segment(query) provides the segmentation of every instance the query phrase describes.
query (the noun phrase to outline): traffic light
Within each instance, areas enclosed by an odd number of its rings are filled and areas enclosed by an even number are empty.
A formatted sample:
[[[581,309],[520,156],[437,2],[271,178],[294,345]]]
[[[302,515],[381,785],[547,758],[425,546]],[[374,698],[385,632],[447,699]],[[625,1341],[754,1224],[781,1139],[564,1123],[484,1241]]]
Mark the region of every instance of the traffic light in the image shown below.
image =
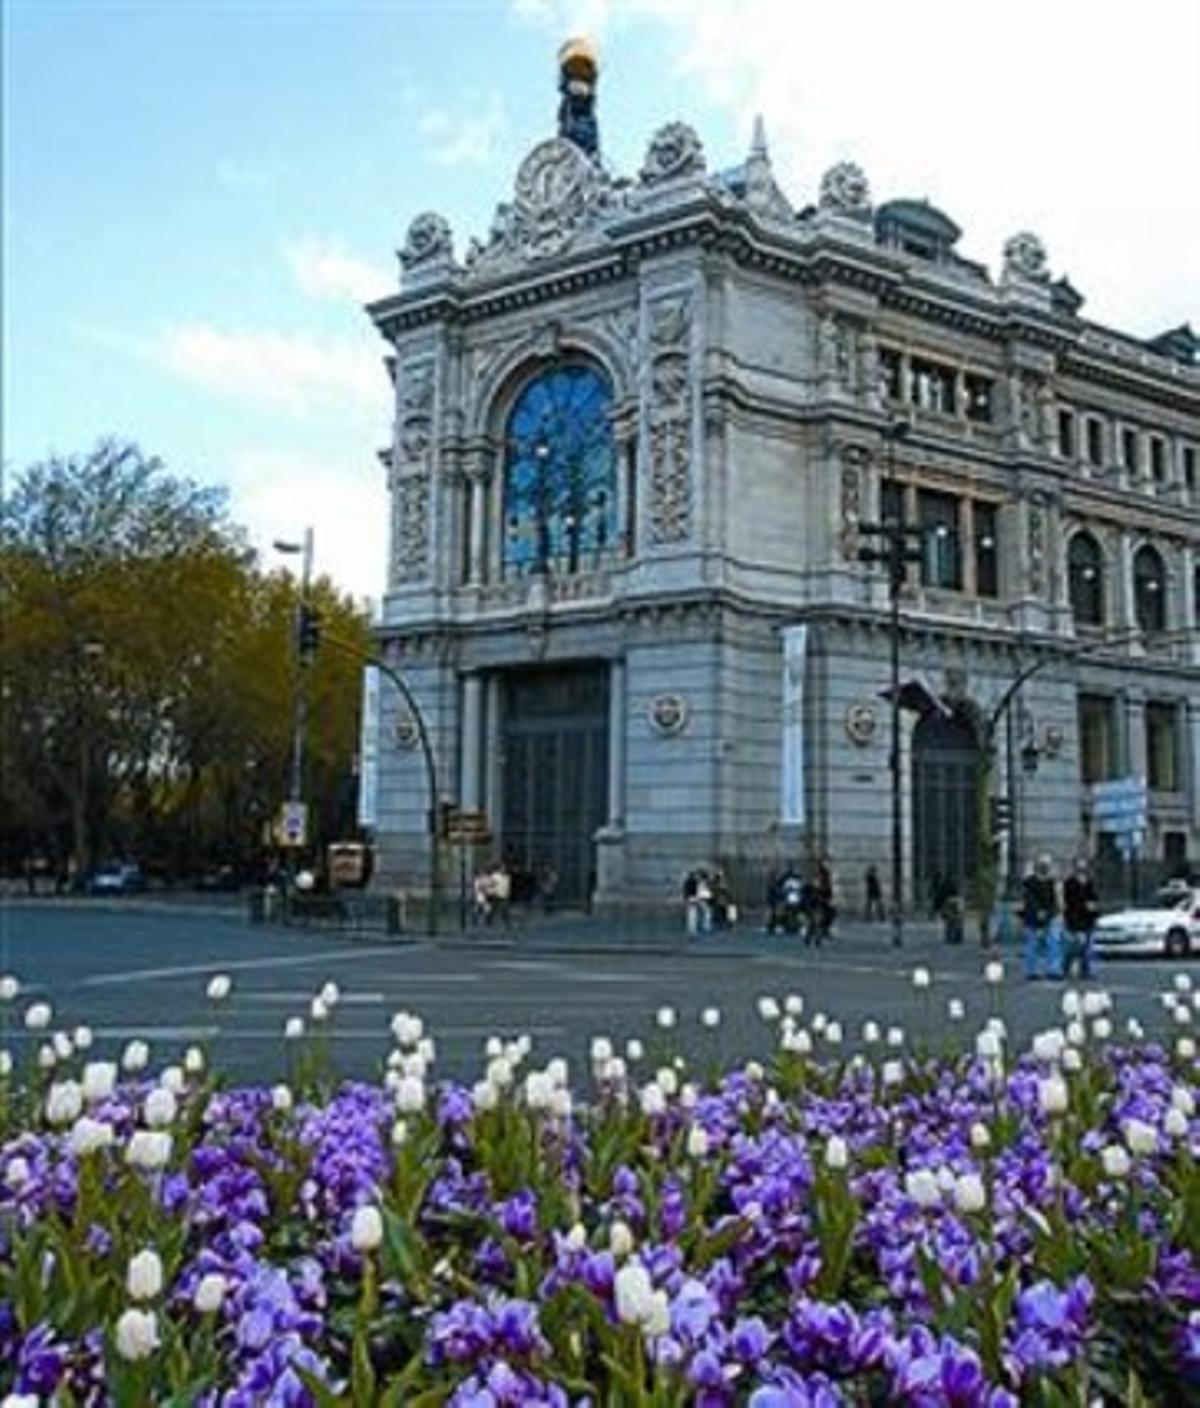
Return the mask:
[[[297,619],[297,650],[301,660],[310,660],[315,653],[320,639],[320,617],[315,607],[301,603]]]
[[[1012,818],[1012,805],[1010,799],[1003,797],[991,799],[991,827],[993,835],[997,835],[1008,832],[1011,828]]]

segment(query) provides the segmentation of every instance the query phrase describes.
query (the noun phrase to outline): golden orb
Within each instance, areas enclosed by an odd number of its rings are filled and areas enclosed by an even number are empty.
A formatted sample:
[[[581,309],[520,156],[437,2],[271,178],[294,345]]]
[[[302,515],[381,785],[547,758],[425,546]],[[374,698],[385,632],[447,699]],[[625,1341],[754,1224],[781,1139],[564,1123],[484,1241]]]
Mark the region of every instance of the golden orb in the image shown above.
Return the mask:
[[[559,68],[570,77],[594,81],[598,72],[598,52],[594,42],[584,37],[578,37],[567,40],[560,48],[558,56]]]

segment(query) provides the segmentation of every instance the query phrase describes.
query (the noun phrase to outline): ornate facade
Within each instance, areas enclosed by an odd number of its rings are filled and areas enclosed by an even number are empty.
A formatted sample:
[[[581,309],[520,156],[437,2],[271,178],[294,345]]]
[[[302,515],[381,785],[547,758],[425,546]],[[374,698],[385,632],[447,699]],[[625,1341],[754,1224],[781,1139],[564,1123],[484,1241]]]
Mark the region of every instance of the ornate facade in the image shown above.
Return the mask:
[[[1102,844],[1091,815],[1091,783],[1133,774],[1149,780],[1148,858],[1200,861],[1200,367],[1188,327],[1145,341],[1090,323],[1037,236],[1020,232],[1005,244],[999,276],[958,254],[959,227],[925,201],[873,202],[864,174],[848,162],[825,174],[815,204],[794,208],[777,185],[761,124],[742,166],[710,172],[698,134],[674,121],[654,135],[636,176],[614,174],[599,155],[593,60],[577,48],[565,59],[560,134],[532,147],[485,241],[471,239],[460,261],[442,216],[417,215],[400,254],[402,288],[368,310],[389,348],[397,415],[386,461],[392,508],[391,554],[379,646],[410,682],[434,739],[444,798],[488,813],[496,842],[521,869],[555,869],[563,897],[617,904],[671,900],[686,867],[720,863],[755,901],[763,872],[782,856],[829,852],[851,898],[869,860],[885,874],[889,846],[888,585],[881,569],[860,562],[861,525],[900,513],[923,531],[901,598],[902,668],[932,710],[906,710],[901,752],[908,894],[943,869],[970,885],[978,829],[976,759],[993,747],[997,792],[1011,791],[1020,833],[1008,856],[1047,848],[1061,861]],[[385,875],[421,876],[428,802],[410,732],[388,698],[381,723],[379,845]],[[780,821],[783,629],[808,625],[803,688],[804,821]],[[1017,675],[1041,661],[1002,718],[994,711]]]

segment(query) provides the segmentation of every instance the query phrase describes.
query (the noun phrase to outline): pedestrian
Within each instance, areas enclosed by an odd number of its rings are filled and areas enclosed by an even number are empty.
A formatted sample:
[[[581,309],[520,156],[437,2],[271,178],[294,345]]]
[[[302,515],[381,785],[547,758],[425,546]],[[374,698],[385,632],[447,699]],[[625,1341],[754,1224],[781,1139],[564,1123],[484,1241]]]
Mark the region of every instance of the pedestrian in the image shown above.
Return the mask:
[[[1053,863],[1049,854],[1041,854],[1023,882],[1023,919],[1025,930],[1024,975],[1027,980],[1061,977],[1061,959],[1059,921],[1060,909],[1058,890],[1053,871]]]
[[[558,874],[553,864],[549,861],[543,861],[538,870],[537,886],[540,896],[543,912],[548,915],[553,912],[555,906],[558,884]]]
[[[506,929],[510,926],[510,911],[512,892],[512,876],[504,861],[500,860],[496,864],[489,878],[489,895],[494,911]]]
[[[1077,964],[1081,980],[1089,980],[1092,974],[1094,932],[1099,913],[1098,897],[1087,858],[1081,857],[1076,860],[1072,874],[1066,880],[1063,887],[1063,920],[1065,935],[1063,962],[1063,976],[1069,976]]]
[[[482,872],[474,875],[472,888],[473,894],[473,905],[472,910],[474,922],[480,925],[490,925],[492,917],[491,890],[491,876],[489,872]]]
[[[867,922],[884,920],[884,911],[881,884],[876,865],[873,863],[868,865],[865,875],[866,913]]]
[[[695,891],[695,899],[698,910],[698,923],[699,931],[706,934],[712,931],[714,918],[713,903],[714,896],[712,881],[707,871],[702,868],[697,872],[697,879]]]
[[[816,910],[817,942],[832,938],[832,929],[837,913],[833,872],[828,856],[822,856],[818,862],[815,872],[813,886],[815,894]]]

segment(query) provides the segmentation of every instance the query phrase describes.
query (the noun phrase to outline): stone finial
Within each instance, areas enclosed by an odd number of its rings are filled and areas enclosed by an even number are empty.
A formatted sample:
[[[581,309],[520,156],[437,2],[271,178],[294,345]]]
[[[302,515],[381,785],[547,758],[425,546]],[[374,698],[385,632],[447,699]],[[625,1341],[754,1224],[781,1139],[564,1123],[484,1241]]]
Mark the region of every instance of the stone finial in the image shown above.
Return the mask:
[[[768,147],[764,122],[761,114],[755,117],[750,150],[744,167],[746,200],[750,207],[761,214],[780,220],[789,221],[793,214],[791,207],[776,183]]]
[[[839,214],[862,217],[868,215],[871,209],[870,188],[862,168],[853,162],[845,161],[836,164],[827,170],[820,181],[819,205],[821,209]]]
[[[1011,236],[1003,245],[1003,277],[1006,282],[1020,282],[1046,284],[1050,281],[1047,254],[1044,244],[1037,235],[1023,230]]]
[[[445,218],[435,212],[426,212],[417,216],[410,224],[404,245],[399,254],[402,269],[406,274],[434,266],[447,266],[453,263],[453,248],[451,228]]]
[[[653,185],[667,181],[700,176],[705,170],[705,160],[701,141],[694,129],[683,122],[671,122],[659,129],[650,140],[640,174],[643,185]]]

